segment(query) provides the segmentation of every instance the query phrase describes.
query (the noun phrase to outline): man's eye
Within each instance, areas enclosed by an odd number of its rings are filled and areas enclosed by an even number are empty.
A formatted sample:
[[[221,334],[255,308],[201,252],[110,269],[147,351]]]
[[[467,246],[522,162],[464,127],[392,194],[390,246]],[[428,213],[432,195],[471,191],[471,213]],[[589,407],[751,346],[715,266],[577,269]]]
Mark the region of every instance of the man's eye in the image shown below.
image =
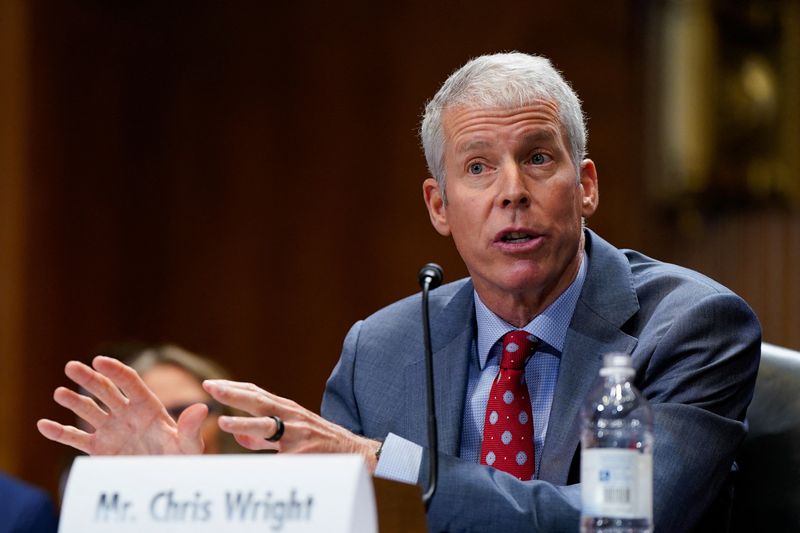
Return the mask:
[[[473,163],[469,165],[468,170],[470,174],[476,175],[482,173],[484,169],[484,165],[481,163]]]
[[[549,157],[546,155],[542,153],[536,153],[530,158],[531,162],[535,165],[541,165],[546,163],[549,161]]]

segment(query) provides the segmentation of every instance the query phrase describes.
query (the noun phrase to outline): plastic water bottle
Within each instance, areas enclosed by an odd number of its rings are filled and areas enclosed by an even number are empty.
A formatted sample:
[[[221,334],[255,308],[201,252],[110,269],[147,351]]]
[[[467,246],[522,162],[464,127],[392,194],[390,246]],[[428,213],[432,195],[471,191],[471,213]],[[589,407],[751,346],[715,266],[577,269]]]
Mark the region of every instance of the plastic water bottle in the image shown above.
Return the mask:
[[[581,463],[581,485],[582,507],[580,533],[635,533],[652,532],[652,518],[652,412],[647,402],[631,382],[635,373],[629,355],[613,353],[604,356],[600,378],[590,394],[582,412],[583,421]]]

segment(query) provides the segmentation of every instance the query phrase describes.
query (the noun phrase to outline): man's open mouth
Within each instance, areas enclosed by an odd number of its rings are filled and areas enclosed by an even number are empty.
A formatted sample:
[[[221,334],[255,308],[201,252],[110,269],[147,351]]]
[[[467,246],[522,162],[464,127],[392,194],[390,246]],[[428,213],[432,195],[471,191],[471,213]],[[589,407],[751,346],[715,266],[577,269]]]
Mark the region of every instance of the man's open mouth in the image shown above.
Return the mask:
[[[533,236],[527,233],[519,232],[511,232],[502,236],[501,239],[502,242],[511,243],[522,243],[527,242],[533,239]]]

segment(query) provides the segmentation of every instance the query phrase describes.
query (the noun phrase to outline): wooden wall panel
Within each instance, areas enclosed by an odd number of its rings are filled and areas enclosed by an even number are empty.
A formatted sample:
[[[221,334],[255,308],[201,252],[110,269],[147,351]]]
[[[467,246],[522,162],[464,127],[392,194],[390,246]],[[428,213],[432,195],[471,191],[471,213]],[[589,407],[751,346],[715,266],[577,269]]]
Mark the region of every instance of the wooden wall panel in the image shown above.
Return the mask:
[[[27,16],[26,3],[21,0],[0,1],[0,210],[0,429],[0,470],[16,474],[20,471],[20,449],[21,439],[17,438],[22,424],[19,405],[16,401],[26,392],[26,383],[21,379],[25,362],[23,335],[25,324],[23,320],[25,273],[25,233],[28,130],[27,125]]]
[[[747,300],[761,320],[764,341],[800,349],[800,330],[797,326],[796,311],[800,305],[800,215],[780,210],[746,212],[723,216],[708,222],[705,227],[694,235],[673,239],[666,253],[676,262],[703,272],[731,288]]]

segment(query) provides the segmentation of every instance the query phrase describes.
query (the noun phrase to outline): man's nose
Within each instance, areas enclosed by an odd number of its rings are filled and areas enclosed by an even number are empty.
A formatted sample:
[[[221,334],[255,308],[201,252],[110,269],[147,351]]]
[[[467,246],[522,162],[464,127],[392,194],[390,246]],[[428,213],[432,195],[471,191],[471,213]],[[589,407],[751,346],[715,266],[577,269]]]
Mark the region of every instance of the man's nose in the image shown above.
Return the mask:
[[[501,192],[500,199],[503,207],[508,207],[529,206],[531,199],[529,190],[528,190],[524,175],[518,165],[514,164],[509,164],[503,171],[503,177],[501,183]]]

